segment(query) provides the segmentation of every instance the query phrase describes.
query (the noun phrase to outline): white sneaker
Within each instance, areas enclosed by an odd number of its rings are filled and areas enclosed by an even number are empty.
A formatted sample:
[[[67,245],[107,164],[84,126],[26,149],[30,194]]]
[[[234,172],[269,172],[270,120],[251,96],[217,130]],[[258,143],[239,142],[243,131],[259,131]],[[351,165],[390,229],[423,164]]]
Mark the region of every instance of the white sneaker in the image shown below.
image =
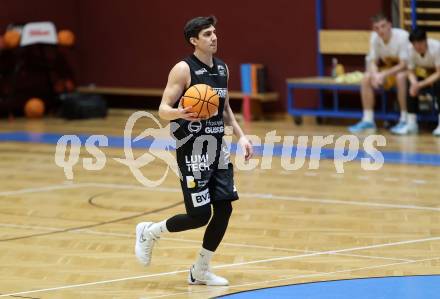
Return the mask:
[[[403,127],[407,125],[407,123],[403,121],[399,121],[397,124],[390,129],[391,133],[395,134],[399,134],[395,132],[399,131],[402,127]]]
[[[219,286],[225,286],[229,285],[229,284],[228,280],[222,277],[218,276],[213,273],[209,271],[209,267],[200,271],[196,271],[194,265],[192,265],[189,272],[188,279],[188,283],[191,285],[198,285]]]
[[[435,136],[438,137],[440,137],[440,125],[438,125],[438,127],[431,133]]]
[[[407,124],[401,125],[403,126],[395,127],[392,131],[392,133],[398,135],[402,135],[417,134],[418,132],[418,125],[416,124],[410,125],[406,123]]]
[[[137,258],[139,262],[145,266],[147,266],[150,264],[151,260],[152,251],[155,243],[159,238],[152,233],[149,229],[154,222],[142,222],[136,225],[136,232],[135,253]]]
[[[369,122],[361,120],[362,121],[360,121],[354,125],[349,127],[348,130],[352,133],[365,133],[372,134],[376,132],[377,130],[376,126],[374,122]]]

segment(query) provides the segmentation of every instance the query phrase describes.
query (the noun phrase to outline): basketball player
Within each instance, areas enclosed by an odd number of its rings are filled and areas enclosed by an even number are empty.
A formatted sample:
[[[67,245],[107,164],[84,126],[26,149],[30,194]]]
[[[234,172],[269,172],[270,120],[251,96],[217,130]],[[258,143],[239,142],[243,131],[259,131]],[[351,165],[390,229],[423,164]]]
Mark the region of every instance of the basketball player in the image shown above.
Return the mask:
[[[180,140],[188,136],[192,136],[190,140],[177,148],[176,153],[177,161],[181,175],[181,185],[187,214],[176,215],[158,223],[142,222],[137,225],[135,251],[137,259],[144,265],[149,265],[154,244],[161,234],[167,232],[178,232],[201,227],[208,224],[204,234],[202,247],[195,262],[190,268],[188,279],[188,284],[221,285],[228,285],[228,280],[215,274],[210,271],[210,261],[225,234],[232,211],[232,206],[231,202],[238,199],[238,195],[234,185],[233,176],[233,167],[229,160],[229,154],[222,142],[224,131],[224,123],[232,126],[234,134],[238,137],[239,143],[244,150],[245,159],[249,160],[253,154],[253,147],[238,124],[230,107],[227,90],[228,84],[228,68],[224,62],[213,56],[217,52],[216,19],[213,15],[208,17],[198,17],[188,21],[184,28],[184,35],[187,42],[195,48],[193,54],[175,65],[170,72],[159,109],[159,114],[162,119],[169,120],[178,128],[174,135],[175,140]],[[217,115],[205,120],[197,119],[197,113],[190,112],[190,107],[183,109],[179,103],[182,96],[189,87],[201,83],[209,85],[219,94],[220,101]]]
[[[404,30],[397,28],[392,28],[390,21],[383,14],[378,14],[372,18],[373,27],[373,31],[370,42],[370,51],[366,58],[366,65],[367,69],[362,80],[361,87],[361,95],[363,110],[363,116],[362,120],[353,126],[349,127],[349,131],[353,133],[372,133],[376,131],[376,126],[374,120],[374,111],[375,97],[374,90],[382,87],[386,89],[391,88],[395,82],[397,89],[397,96],[401,112],[400,119],[397,125],[391,128],[392,132],[405,124],[407,116],[406,101],[406,63],[408,56],[408,50],[409,44],[408,37],[408,33]]]
[[[412,45],[409,56],[408,69],[409,69],[408,76],[409,82],[407,99],[408,109],[408,121],[406,125],[401,127],[394,133],[400,135],[414,134],[418,133],[418,126],[416,121],[418,109],[418,97],[420,92],[431,91],[433,95],[437,100],[437,109],[440,109],[440,42],[433,39],[428,39],[425,31],[421,29],[416,29],[410,33],[409,39]],[[433,132],[433,136],[440,136],[440,113],[439,115],[439,124]]]

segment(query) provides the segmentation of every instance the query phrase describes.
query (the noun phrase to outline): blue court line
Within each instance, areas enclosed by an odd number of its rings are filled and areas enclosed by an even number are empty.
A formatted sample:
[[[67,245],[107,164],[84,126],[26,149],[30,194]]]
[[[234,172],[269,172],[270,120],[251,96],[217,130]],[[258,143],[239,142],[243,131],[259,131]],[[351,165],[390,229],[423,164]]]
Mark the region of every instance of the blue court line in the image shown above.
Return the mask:
[[[421,276],[384,277],[380,278],[367,278],[307,283],[260,289],[241,292],[217,297],[218,298],[237,299],[290,298],[313,299],[393,299],[413,299],[440,298],[440,275],[423,275]]]
[[[384,158],[384,163],[399,164],[421,165],[440,166],[440,155],[427,153],[411,153],[387,151],[383,151],[379,147],[375,149],[380,151]],[[49,133],[12,132],[11,132],[0,133],[0,142],[12,141],[28,143],[35,143],[56,144],[63,135],[59,134]],[[132,143],[132,148],[142,148],[146,149],[150,148],[161,149],[165,148],[173,143],[169,138],[156,139],[150,138],[146,138]],[[294,146],[290,146],[290,155],[292,159],[296,157],[300,151],[305,151],[305,158],[318,158],[318,156],[313,152],[311,147],[301,148]],[[120,136],[107,136],[109,147],[120,148],[124,148],[124,138]],[[320,159],[334,159],[340,156],[335,150],[327,148],[322,148],[319,154]],[[372,158],[376,159],[378,157],[373,157],[363,150],[359,150],[354,160],[360,160],[363,158]],[[278,157],[282,156],[282,146],[277,144],[273,146],[273,156]],[[263,146],[255,146],[254,151],[257,156],[263,156]],[[240,152],[235,142],[231,146],[231,153],[235,154]],[[86,139],[91,135],[77,135],[84,146]]]

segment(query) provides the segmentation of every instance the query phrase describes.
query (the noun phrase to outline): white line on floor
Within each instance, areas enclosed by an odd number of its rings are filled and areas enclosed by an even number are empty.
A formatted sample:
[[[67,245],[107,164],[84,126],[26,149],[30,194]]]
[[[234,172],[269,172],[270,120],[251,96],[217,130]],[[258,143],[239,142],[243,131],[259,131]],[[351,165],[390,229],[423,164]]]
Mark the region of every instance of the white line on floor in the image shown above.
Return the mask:
[[[279,200],[303,202],[310,202],[324,204],[333,204],[346,205],[363,206],[381,208],[408,209],[433,211],[438,212],[440,211],[440,207],[435,207],[412,205],[395,204],[361,201],[355,201],[328,199],[323,198],[321,199],[310,198],[301,196],[290,196],[276,195],[269,193],[240,193],[240,197],[269,200]],[[149,190],[157,192],[163,192],[180,193],[182,189],[178,188],[161,187],[149,188],[137,185],[112,184],[102,183],[82,183],[78,184],[49,186],[37,188],[23,189],[11,191],[0,192],[0,196],[15,195],[25,193],[42,192],[65,189],[71,188],[90,187],[106,188],[127,189]]]
[[[239,192],[240,197],[252,198],[256,199],[277,200],[295,201],[302,202],[310,202],[324,204],[336,204],[345,205],[364,206],[382,208],[407,209],[420,210],[424,210],[440,212],[440,207],[434,207],[413,205],[393,204],[383,203],[363,201],[350,201],[330,199],[317,199],[300,196],[290,196],[276,195],[269,193],[245,193]],[[182,189],[176,188],[170,188],[164,187],[151,189],[134,185],[111,184],[93,183],[82,184],[84,185],[98,187],[116,188],[123,189],[143,189],[152,190],[160,192],[173,192],[180,193]]]
[[[246,287],[256,285],[262,285],[266,284],[297,279],[306,278],[318,277],[323,276],[328,276],[336,274],[355,272],[364,270],[368,270],[387,267],[413,263],[417,263],[436,260],[440,260],[440,256],[435,258],[432,258],[420,260],[395,263],[380,265],[371,266],[358,268],[341,270],[330,272],[322,272],[310,274],[299,275],[286,277],[278,279],[246,283],[242,284],[228,286],[228,290],[241,287]],[[191,294],[208,293],[212,292],[212,289],[203,289],[205,290],[198,291],[182,292],[162,295],[154,296],[148,296],[149,299],[154,298],[161,298],[170,297],[187,294]],[[207,294],[207,296],[211,297],[211,294]],[[322,283],[326,283],[323,280]]]
[[[275,251],[295,252],[302,253],[313,253],[318,251],[304,250],[266,246],[248,244],[244,244],[225,242],[221,242],[222,246],[241,247],[246,248],[257,249],[261,249]],[[96,235],[107,236],[111,236],[127,238],[133,238],[134,234],[106,232],[97,231],[88,229],[80,229],[68,231],[68,233],[80,233]],[[46,227],[29,225],[13,224],[0,223],[0,227],[6,227],[22,229],[42,230],[49,231],[60,231],[65,228]],[[376,259],[387,260],[400,261],[414,261],[412,260],[368,255],[344,254],[336,254],[338,253],[332,255],[355,257],[359,258]],[[178,242],[190,243],[194,244],[201,245],[202,241],[200,240],[194,240],[178,238],[161,237],[162,240],[166,240]],[[161,246],[162,250],[164,248]]]
[[[53,185],[40,187],[28,188],[16,190],[8,191],[4,191],[0,192],[0,196],[7,196],[23,194],[30,193],[45,192],[50,191],[67,189],[83,187],[85,185],[83,184],[60,184],[56,185]]]
[[[217,269],[235,267],[240,266],[274,262],[297,259],[329,254],[350,252],[353,251],[373,249],[387,247],[434,241],[440,240],[440,237],[428,238],[388,243],[342,249],[311,253],[289,256],[243,262],[238,263],[226,264],[213,267]],[[134,276],[122,278],[99,281],[79,284],[61,286],[57,287],[33,290],[19,292],[0,295],[0,297],[14,296],[44,292],[55,291],[74,288],[105,284],[152,277],[157,277],[177,274],[186,272],[189,270],[179,270],[177,271],[173,271],[146,275]],[[412,263],[408,261],[400,263]]]

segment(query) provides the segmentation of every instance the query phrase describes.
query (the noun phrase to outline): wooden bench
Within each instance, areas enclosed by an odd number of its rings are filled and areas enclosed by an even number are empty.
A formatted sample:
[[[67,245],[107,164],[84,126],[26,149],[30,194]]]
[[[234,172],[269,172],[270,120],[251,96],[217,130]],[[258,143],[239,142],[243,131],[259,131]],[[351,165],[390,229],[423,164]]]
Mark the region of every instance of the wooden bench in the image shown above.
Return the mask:
[[[321,117],[332,117],[359,118],[363,115],[361,111],[345,110],[341,109],[338,94],[339,91],[360,91],[360,83],[340,83],[335,81],[334,78],[326,76],[315,76],[317,77],[295,78],[290,78],[286,79],[287,87],[288,113],[294,116],[297,123],[301,122],[300,117],[304,115],[309,115]],[[319,49],[318,50],[318,63],[321,75],[323,72],[323,55],[366,55],[369,50],[369,44],[371,31],[361,30],[320,30],[318,36]],[[295,102],[294,91],[299,89],[311,89],[320,91],[319,102],[318,107],[314,109],[303,109],[295,106]],[[375,114],[375,118],[386,120],[395,120],[399,117],[397,111],[387,111],[387,93],[381,89],[382,99],[380,109]],[[322,91],[332,91],[333,97],[332,107],[328,108],[324,107]],[[430,38],[440,39],[440,32],[428,33]]]
[[[138,88],[116,87],[92,86],[82,86],[77,88],[77,91],[81,93],[109,95],[130,96],[158,97],[162,96],[164,90],[160,88]],[[262,117],[262,103],[277,102],[279,95],[275,92],[269,92],[265,93],[252,94],[249,96],[251,103],[252,114],[255,119]],[[243,100],[245,94],[241,92],[237,91],[229,91],[229,98],[232,100]]]

